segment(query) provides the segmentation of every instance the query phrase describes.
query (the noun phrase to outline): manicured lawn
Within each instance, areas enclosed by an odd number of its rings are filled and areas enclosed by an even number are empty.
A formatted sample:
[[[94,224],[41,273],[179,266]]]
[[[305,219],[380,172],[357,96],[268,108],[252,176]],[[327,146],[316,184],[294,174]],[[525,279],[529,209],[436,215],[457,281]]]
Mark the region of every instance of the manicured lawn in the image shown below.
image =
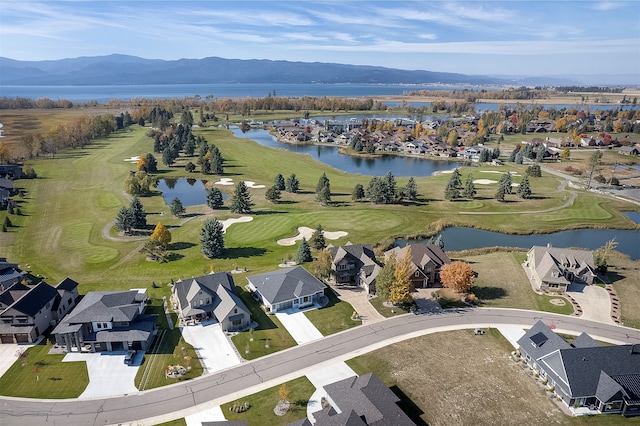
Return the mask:
[[[281,350],[296,346],[296,342],[284,327],[275,315],[267,315],[249,293],[237,286],[238,293],[243,302],[249,309],[251,313],[251,318],[259,324],[252,332],[248,331],[242,332],[232,337],[232,341],[243,358],[249,360],[280,351]]]
[[[321,333],[325,336],[339,332],[362,324],[361,320],[352,320],[351,317],[354,311],[353,307],[348,303],[340,300],[331,289],[327,289],[325,293],[329,299],[329,303],[325,307],[308,311],[303,314],[312,322]]]
[[[62,362],[65,354],[48,355],[48,351],[52,348],[45,338],[40,344],[27,350],[22,358],[18,359],[0,379],[0,394],[7,396],[33,398],[48,398],[61,399],[78,397],[85,389],[89,383],[87,367],[85,361],[71,362]]]
[[[625,326],[640,328],[640,309],[637,308],[640,306],[640,261],[632,261],[626,256],[619,253],[614,253],[609,259],[608,279],[611,281],[620,301],[622,321]]]
[[[201,376],[203,372],[202,366],[193,347],[182,338],[179,328],[169,329],[162,305],[162,299],[153,299],[152,304],[147,307],[145,313],[150,314],[158,314],[159,331],[150,351],[145,354],[144,360],[137,373],[134,383],[139,390],[146,390]],[[177,379],[170,379],[165,376],[165,369],[170,365],[181,365],[187,368],[187,374]],[[172,314],[174,325],[176,322],[176,315]]]
[[[157,425],[158,426],[186,426],[187,424],[185,418],[180,418],[182,419],[178,419],[171,421],[162,423]]]
[[[368,300],[378,312],[382,315],[387,318],[408,313],[409,311],[398,306],[394,307],[384,306],[384,300],[379,297],[375,297]]]
[[[289,400],[291,404],[289,411],[282,417],[278,416],[273,412],[279,400],[279,392],[280,385],[276,386],[227,404],[221,406],[224,415],[227,420],[244,420],[248,421],[249,425],[264,426],[269,426],[284,425],[299,419],[305,418],[307,414],[306,410],[307,404],[315,389],[315,388],[305,376],[285,383],[290,392]],[[230,407],[243,405],[246,401],[250,407],[246,412],[238,413],[230,411]]]

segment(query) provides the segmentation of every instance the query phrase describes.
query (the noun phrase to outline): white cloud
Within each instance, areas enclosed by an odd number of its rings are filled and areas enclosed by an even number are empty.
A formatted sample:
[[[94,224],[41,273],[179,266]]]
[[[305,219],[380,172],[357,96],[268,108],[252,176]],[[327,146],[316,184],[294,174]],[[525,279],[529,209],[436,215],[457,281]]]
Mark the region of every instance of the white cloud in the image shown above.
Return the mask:
[[[617,2],[600,2],[594,3],[591,7],[596,10],[606,11],[616,9],[625,5],[623,3],[619,1]]]

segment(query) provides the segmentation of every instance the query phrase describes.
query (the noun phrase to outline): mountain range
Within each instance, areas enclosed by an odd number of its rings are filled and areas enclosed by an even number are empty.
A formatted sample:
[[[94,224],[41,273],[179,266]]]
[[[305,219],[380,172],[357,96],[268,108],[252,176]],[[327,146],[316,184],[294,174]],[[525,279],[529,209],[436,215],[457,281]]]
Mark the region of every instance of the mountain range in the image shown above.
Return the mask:
[[[106,56],[83,57],[42,61],[21,61],[0,57],[0,85],[51,86],[74,85],[126,85],[181,84],[244,83],[294,83],[301,84],[322,83],[383,84],[436,84],[505,85],[524,84],[525,79],[505,76],[486,76],[414,70],[405,70],[375,66],[351,65],[317,62],[311,63],[274,60],[242,60],[211,57],[199,59],[161,60],[115,54]],[[545,78],[526,77],[526,84],[547,85],[576,84],[581,82],[561,77]]]

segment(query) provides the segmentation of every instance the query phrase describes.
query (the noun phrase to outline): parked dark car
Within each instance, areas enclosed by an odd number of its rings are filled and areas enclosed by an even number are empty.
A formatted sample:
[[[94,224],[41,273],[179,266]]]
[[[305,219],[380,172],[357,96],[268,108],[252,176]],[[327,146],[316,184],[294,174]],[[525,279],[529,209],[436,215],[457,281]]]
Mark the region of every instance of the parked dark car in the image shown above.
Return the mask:
[[[128,365],[130,365],[134,362],[137,352],[136,350],[128,350],[126,354],[124,359],[124,363]]]

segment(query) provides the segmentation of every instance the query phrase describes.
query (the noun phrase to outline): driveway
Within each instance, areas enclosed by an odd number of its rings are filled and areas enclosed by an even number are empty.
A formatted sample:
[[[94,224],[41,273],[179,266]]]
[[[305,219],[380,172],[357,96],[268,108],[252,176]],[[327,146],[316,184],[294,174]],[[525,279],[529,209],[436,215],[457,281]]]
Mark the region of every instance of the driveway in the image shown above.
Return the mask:
[[[363,325],[369,324],[378,321],[385,319],[373,306],[369,301],[365,290],[359,287],[343,286],[337,286],[332,283],[331,288],[340,299],[352,305],[354,309],[361,317]]]
[[[304,314],[304,312],[294,308],[275,313],[276,316],[298,344],[302,344],[321,339],[323,336],[312,323]]]
[[[204,322],[198,325],[181,327],[181,332],[185,340],[193,346],[201,361],[205,373],[212,373],[241,364],[241,360],[222,329],[219,323],[215,322]]]
[[[596,321],[608,324],[616,324],[611,318],[611,301],[608,293],[605,289],[595,285],[588,285],[570,284],[566,291],[575,299],[582,309],[583,312],[582,317],[588,320]]]
[[[89,385],[79,397],[81,399],[99,398],[131,394],[139,392],[134,384],[134,380],[144,355],[141,351],[136,355],[136,359],[132,365],[128,365],[124,364],[124,360],[125,352],[120,351],[114,352],[83,353],[75,352],[69,353],[64,357],[63,362],[86,361],[89,378]]]
[[[24,351],[29,348],[33,346],[33,344],[0,344],[0,378],[18,359],[18,353]]]

